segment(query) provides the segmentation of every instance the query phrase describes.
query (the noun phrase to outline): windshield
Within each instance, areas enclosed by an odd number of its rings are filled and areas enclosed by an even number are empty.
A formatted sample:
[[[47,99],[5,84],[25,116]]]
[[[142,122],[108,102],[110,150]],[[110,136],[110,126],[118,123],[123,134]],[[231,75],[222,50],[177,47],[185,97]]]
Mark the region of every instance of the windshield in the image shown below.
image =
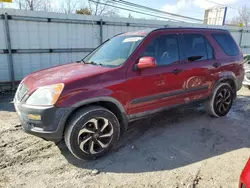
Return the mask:
[[[106,66],[114,66],[114,67],[122,65],[136,48],[140,43],[144,37],[145,36],[117,36],[109,40],[95,50],[87,56],[84,60],[84,62]]]

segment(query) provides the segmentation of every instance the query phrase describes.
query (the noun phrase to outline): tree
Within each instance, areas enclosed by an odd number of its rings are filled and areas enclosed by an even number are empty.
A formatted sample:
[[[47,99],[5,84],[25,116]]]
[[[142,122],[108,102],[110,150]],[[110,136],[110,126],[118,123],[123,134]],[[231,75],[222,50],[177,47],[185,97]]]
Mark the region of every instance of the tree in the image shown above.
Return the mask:
[[[0,3],[0,8],[5,8],[5,4],[4,3]]]
[[[233,17],[229,22],[228,20],[228,24],[233,25],[241,26],[240,25],[248,26],[250,21],[250,7],[249,9],[246,5],[244,6],[240,8],[239,7],[238,14],[240,15]]]
[[[17,4],[19,9],[30,10],[34,10],[32,11],[37,10],[40,8],[40,7],[42,3],[42,0],[16,0],[16,4]]]
[[[93,1],[89,1],[89,5],[91,13],[93,14],[91,15],[106,16],[119,16],[119,11],[116,9],[112,8],[109,6],[108,5],[113,3],[113,0],[95,0]]]
[[[16,0],[15,2],[17,5],[19,9],[29,10],[36,11],[53,11],[52,5],[50,0]]]
[[[239,16],[235,16],[237,17],[233,17],[229,22],[228,20],[227,25],[241,26],[239,25],[242,24],[241,18]]]
[[[238,10],[240,20],[243,24],[244,26],[248,26],[248,24],[250,21],[250,8],[245,5]]]
[[[61,3],[61,8],[63,12],[67,14],[74,13],[76,11],[78,4],[79,6],[79,1],[77,0],[64,0],[62,4]]]
[[[91,11],[86,7],[79,10],[76,10],[76,14],[90,15],[91,15]]]
[[[133,19],[134,18],[131,13],[129,13],[128,18],[132,18]]]

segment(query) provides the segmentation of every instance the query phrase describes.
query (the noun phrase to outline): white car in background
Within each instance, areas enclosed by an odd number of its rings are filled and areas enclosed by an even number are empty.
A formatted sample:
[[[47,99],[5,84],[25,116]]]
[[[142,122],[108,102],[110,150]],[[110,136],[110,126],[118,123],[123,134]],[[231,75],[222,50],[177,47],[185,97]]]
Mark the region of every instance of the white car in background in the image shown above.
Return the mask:
[[[245,76],[243,81],[243,85],[249,89],[250,89],[250,55],[244,55],[244,62]]]

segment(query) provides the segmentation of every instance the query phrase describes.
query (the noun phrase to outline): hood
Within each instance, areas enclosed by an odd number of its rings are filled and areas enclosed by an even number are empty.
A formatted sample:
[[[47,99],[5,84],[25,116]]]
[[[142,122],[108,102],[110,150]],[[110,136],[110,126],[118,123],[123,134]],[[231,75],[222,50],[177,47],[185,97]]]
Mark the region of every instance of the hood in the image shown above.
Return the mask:
[[[71,81],[80,79],[100,74],[112,69],[107,67],[97,66],[89,64],[79,63],[69,63],[71,64],[67,64],[54,67],[35,72],[31,74],[24,78],[24,82],[27,87],[28,87],[30,91],[42,86],[55,84],[59,83],[63,83],[66,84]]]

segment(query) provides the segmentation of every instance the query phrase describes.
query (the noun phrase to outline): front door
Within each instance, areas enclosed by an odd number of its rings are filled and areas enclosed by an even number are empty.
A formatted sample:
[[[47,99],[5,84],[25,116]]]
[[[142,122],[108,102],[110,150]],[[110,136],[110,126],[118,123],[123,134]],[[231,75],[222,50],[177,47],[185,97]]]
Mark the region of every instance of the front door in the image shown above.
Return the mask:
[[[154,57],[156,61],[157,66],[155,68],[151,68],[147,69],[134,71],[132,66],[128,71],[127,75],[128,79],[128,83],[130,94],[129,114],[136,114],[159,109],[175,103],[180,99],[178,94],[184,91],[183,86],[185,81],[181,75],[182,68],[180,62],[179,46],[178,37],[178,33],[170,30],[166,30],[164,31],[156,31],[149,36],[148,37],[146,42],[144,48],[138,58],[147,56]],[[172,100],[168,100],[168,99],[172,97]],[[133,63],[136,64],[137,62]]]

